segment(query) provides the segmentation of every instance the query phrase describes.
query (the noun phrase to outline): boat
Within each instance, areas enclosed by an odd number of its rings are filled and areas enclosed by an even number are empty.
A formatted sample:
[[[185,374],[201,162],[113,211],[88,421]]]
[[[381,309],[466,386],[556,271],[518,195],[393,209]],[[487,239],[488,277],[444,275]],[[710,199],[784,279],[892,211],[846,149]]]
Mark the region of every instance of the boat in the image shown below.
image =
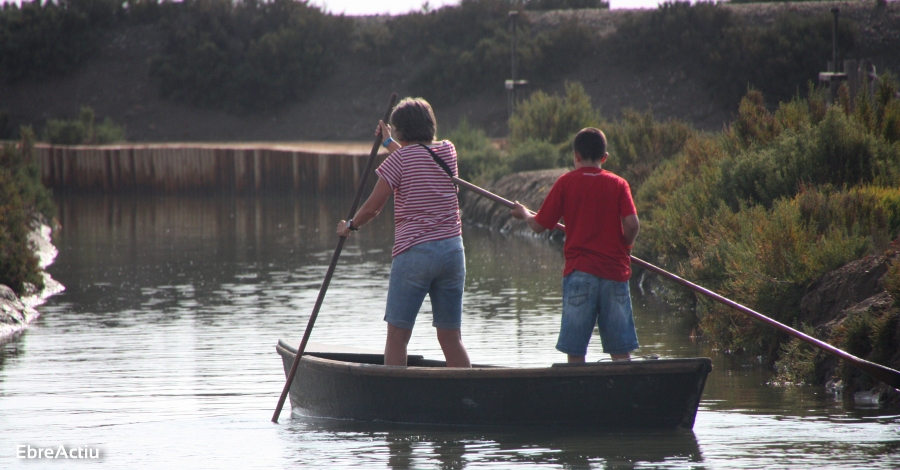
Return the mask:
[[[600,430],[654,429],[692,429],[705,383],[712,366],[710,358],[664,359],[642,359],[566,364],[527,368],[475,365],[471,368],[447,368],[444,361],[426,359],[420,355],[409,355],[407,367],[383,365],[384,355],[376,352],[308,343],[289,391],[292,412],[296,415],[323,418],[427,424],[493,426],[546,426],[587,427]],[[288,377],[297,349],[280,340],[276,347]]]

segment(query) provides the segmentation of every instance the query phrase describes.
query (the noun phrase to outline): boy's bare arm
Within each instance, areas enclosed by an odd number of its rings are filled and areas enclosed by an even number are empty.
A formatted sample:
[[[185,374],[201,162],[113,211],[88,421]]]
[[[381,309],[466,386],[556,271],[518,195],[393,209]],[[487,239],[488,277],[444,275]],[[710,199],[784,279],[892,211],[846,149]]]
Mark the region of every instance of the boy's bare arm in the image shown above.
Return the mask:
[[[640,230],[640,223],[637,215],[634,215],[627,216],[622,219],[625,245],[632,246]]]
[[[515,205],[511,211],[511,215],[515,218],[525,221],[534,232],[539,233],[545,232],[546,228],[536,222],[535,218],[533,213],[523,205],[516,200]]]

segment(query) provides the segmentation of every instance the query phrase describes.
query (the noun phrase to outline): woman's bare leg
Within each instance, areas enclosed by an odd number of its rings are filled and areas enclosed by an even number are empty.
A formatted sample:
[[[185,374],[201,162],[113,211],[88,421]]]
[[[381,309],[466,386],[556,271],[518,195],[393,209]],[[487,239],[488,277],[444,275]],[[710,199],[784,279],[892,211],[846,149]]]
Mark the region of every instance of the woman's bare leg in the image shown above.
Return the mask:
[[[437,332],[437,337],[442,349],[448,367],[468,368],[472,366],[469,357],[461,339],[461,329],[446,329],[436,328]]]
[[[388,324],[387,339],[386,337],[384,365],[407,366],[407,346],[412,334],[412,329],[407,329],[401,328]]]

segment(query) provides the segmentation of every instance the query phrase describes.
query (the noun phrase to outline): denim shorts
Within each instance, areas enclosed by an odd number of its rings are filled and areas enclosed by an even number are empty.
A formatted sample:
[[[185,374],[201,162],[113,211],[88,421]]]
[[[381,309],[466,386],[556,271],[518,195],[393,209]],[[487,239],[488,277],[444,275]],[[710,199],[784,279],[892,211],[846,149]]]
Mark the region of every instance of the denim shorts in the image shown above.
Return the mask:
[[[416,318],[427,293],[430,297],[433,311],[433,326],[442,329],[461,329],[462,299],[466,273],[464,249],[461,236],[447,239],[422,243],[414,246],[394,257],[391,268],[386,309],[384,320],[393,326],[406,329],[413,329]]]
[[[600,336],[604,354],[624,354],[639,348],[634,324],[629,285],[628,282],[616,282],[578,271],[574,271],[563,279],[563,310],[561,330],[556,348],[561,352],[574,356],[585,356],[595,324],[599,327]]]

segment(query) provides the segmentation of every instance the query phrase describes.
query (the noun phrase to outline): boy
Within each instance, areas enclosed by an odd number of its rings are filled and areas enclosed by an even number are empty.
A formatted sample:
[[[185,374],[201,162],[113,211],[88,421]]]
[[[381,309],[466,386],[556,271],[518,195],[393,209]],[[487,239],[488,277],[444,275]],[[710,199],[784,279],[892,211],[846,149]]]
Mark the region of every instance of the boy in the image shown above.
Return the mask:
[[[563,314],[557,349],[567,355],[570,363],[584,362],[588,344],[595,324],[599,327],[603,350],[615,360],[630,360],[630,352],[639,347],[634,325],[628,281],[631,275],[630,252],[640,227],[629,185],[624,179],[600,168],[608,158],[606,137],[599,129],[585,128],[576,135],[573,145],[575,170],[562,175],[552,187],[538,213],[534,214],[518,202],[512,210],[512,216],[526,221],[530,228],[537,233],[553,228],[562,216],[566,227],[564,253],[566,261],[563,276]]]

